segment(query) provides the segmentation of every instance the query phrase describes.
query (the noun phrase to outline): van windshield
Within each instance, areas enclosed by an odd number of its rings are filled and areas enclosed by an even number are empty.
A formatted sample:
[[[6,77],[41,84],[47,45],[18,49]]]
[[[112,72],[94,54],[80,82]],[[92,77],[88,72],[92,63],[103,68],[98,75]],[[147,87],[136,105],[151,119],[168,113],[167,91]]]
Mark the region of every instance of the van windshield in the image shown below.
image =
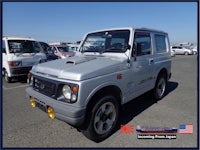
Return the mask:
[[[80,51],[85,52],[97,52],[101,53],[108,52],[120,52],[118,53],[124,52],[127,50],[127,46],[129,41],[130,31],[128,30],[110,30],[112,31],[107,31],[99,32],[88,34],[86,38],[81,47]]]
[[[26,40],[10,40],[8,41],[9,51],[11,53],[35,53],[42,52],[43,50],[41,46],[38,42],[34,41]]]

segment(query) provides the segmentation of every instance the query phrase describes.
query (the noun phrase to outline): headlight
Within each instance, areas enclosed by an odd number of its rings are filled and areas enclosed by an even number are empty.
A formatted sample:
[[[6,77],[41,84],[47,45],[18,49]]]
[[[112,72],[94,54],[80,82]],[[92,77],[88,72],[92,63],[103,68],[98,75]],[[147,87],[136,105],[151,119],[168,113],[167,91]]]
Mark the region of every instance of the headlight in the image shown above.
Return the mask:
[[[72,93],[71,89],[68,85],[64,85],[62,90],[63,94],[66,99],[71,99],[71,93]]]
[[[8,61],[9,66],[18,67],[16,66],[21,66],[21,61]]]
[[[72,84],[68,85],[63,85],[62,89],[62,93],[65,98],[67,101],[67,102],[74,103],[77,101],[78,89],[78,85]]]

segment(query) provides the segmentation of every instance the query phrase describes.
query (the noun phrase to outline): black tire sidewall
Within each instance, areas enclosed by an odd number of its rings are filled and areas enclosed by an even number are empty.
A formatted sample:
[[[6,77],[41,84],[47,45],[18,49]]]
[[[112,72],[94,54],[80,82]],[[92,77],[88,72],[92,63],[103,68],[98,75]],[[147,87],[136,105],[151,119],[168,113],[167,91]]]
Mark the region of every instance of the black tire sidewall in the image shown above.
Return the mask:
[[[8,74],[6,70],[4,72],[4,78],[7,83],[11,83],[11,77],[8,77]]]
[[[113,130],[115,127],[117,123],[119,115],[119,106],[117,101],[115,97],[111,95],[107,95],[105,96],[104,96],[98,99],[96,104],[93,105],[92,109],[87,117],[91,117],[90,118],[86,118],[89,120],[87,129],[82,131],[83,134],[88,138],[96,142],[100,142],[108,137],[112,134]],[[105,103],[107,102],[111,102],[114,105],[116,113],[116,118],[111,128],[107,133],[103,134],[99,135],[101,134],[96,133],[95,129],[94,128],[94,121],[95,115],[100,106],[101,106]]]

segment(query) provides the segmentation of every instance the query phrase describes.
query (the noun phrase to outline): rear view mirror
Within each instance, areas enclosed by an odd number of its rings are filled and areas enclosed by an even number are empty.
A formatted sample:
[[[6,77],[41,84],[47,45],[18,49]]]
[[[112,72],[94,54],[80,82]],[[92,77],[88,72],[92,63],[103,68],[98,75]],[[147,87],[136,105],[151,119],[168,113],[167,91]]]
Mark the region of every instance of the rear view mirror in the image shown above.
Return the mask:
[[[125,48],[126,50],[130,50],[131,48],[131,47],[128,43]]]

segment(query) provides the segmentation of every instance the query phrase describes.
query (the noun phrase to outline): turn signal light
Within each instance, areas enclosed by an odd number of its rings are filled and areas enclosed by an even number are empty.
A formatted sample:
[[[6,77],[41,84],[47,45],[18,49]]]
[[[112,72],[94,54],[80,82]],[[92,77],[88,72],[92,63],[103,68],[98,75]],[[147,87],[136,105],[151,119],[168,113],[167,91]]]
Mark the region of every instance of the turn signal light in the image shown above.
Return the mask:
[[[72,88],[72,92],[76,94],[78,91],[78,87],[77,86],[73,86]]]

